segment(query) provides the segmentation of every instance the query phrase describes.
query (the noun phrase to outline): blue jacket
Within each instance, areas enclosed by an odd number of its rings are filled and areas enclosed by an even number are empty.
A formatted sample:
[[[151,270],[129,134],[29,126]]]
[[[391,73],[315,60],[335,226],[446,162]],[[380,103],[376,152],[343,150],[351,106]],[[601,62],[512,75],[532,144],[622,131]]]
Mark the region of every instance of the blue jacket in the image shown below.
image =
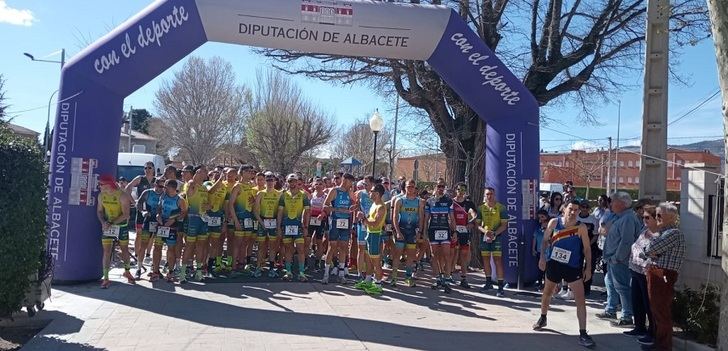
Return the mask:
[[[608,220],[609,229],[606,238],[603,251],[603,260],[609,264],[628,264],[630,260],[631,248],[642,227],[642,221],[638,220],[635,212],[631,209],[627,209],[619,214],[614,213]]]

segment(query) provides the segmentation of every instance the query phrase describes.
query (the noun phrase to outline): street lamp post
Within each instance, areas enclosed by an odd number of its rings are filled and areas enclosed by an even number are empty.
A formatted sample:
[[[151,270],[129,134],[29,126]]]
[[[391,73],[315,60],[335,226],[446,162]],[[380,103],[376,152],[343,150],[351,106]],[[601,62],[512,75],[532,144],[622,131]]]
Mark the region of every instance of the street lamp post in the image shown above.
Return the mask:
[[[44,148],[47,154],[49,146],[48,144],[49,140],[48,139],[50,135],[50,108],[53,97],[59,90],[54,91],[49,99],[47,120],[46,127],[44,135]],[[61,57],[61,61],[51,60],[37,59],[31,54],[24,52],[23,55],[27,57],[33,61],[40,62],[55,63],[59,63],[62,69],[65,64],[65,49],[60,49]]]
[[[374,134],[374,148],[373,155],[372,172],[372,176],[376,175],[375,174],[376,160],[377,140],[378,134],[383,128],[384,122],[381,116],[378,112],[376,109],[374,113],[370,118],[369,123],[370,128]]]

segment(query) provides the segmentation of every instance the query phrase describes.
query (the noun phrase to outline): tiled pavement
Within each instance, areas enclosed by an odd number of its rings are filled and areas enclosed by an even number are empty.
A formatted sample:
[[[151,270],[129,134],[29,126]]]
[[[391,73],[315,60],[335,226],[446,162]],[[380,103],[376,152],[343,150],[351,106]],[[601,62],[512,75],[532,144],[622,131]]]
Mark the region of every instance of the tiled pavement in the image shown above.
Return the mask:
[[[296,283],[259,283],[253,282],[204,284],[200,283],[170,284],[161,281],[153,284],[144,280],[133,286],[121,282],[119,269],[111,273],[114,283],[109,290],[99,289],[97,283],[74,286],[55,286],[52,299],[35,318],[53,320],[48,326],[25,346],[22,350],[154,350],[381,350],[404,349],[439,350],[578,350],[577,337],[578,331],[573,303],[554,300],[547,331],[533,332],[530,326],[539,316],[539,297],[509,292],[506,298],[501,299],[472,290],[456,290],[450,295],[426,287],[387,289],[381,297],[368,296],[348,285],[322,285],[318,282]],[[622,329],[613,328],[606,322],[593,317],[601,305],[600,301],[590,301],[588,305],[588,328],[598,345],[597,349],[626,351],[639,349],[634,339],[621,335]]]

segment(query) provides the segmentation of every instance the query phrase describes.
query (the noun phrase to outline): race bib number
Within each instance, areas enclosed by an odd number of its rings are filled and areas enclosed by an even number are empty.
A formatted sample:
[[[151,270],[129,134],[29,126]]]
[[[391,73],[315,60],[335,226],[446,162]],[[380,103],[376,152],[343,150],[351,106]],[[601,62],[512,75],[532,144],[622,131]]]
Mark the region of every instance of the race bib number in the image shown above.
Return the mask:
[[[253,222],[251,218],[245,218],[244,221],[244,228],[248,229],[253,228]]]
[[[116,225],[110,225],[107,229],[103,231],[103,236],[105,237],[109,237],[118,238],[120,234],[120,226]]]
[[[163,238],[169,238],[171,228],[169,227],[161,226],[157,228],[157,236]]]
[[[553,247],[552,250],[551,255],[551,259],[555,260],[555,261],[566,264],[570,261],[571,251],[556,247]]]
[[[317,217],[310,217],[309,225],[310,224],[312,226],[321,226],[321,220]]]
[[[349,220],[347,219],[336,219],[336,228],[339,229],[349,229]]]
[[[434,233],[435,240],[439,241],[442,240],[447,240],[449,239],[448,230],[436,230]]]
[[[210,218],[207,214],[204,214],[199,217],[201,218],[203,222],[207,223],[209,226]]]
[[[149,222],[149,232],[151,233],[155,233],[157,230],[158,223],[156,222]]]
[[[386,224],[385,227],[385,232],[392,232],[393,230],[393,228],[392,224]]]
[[[259,221],[255,220],[253,222],[253,229],[256,230],[258,229],[258,222]]]
[[[467,226],[463,225],[457,225],[456,227],[456,231],[459,233],[465,234],[468,233]]]
[[[285,235],[288,236],[297,236],[298,234],[299,227],[294,225],[289,225],[285,227]]]
[[[209,226],[213,227],[217,227],[222,225],[222,218],[220,217],[208,217],[208,221],[207,222]]]
[[[265,230],[266,229],[276,229],[276,219],[264,219],[263,221]]]

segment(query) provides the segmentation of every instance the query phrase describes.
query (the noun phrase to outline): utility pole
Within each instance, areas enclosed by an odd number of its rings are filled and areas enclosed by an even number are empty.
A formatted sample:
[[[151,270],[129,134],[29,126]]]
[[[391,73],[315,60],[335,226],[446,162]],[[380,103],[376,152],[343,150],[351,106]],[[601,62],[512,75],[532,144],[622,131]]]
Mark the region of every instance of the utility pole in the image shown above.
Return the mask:
[[[132,140],[133,120],[133,116],[132,118],[133,112],[133,106],[130,106],[130,109],[128,117],[129,122],[128,137],[128,152],[132,153]]]
[[[728,2],[724,0],[707,0],[710,15],[712,34],[716,51],[719,80],[723,99],[722,112],[724,124],[724,145],[728,146]],[[728,350],[728,304],[722,303],[720,306],[720,314],[718,334],[718,350]],[[728,239],[723,236],[721,253],[722,259],[722,278],[723,288],[721,294],[722,301],[728,301],[728,260]],[[728,192],[724,191],[725,201],[724,213],[728,215]],[[728,222],[724,218],[723,223],[723,235],[725,236],[728,232]],[[724,167],[725,174],[728,174],[728,167]],[[724,151],[728,151],[727,147]]]
[[[617,192],[619,187],[619,180],[618,176],[619,166],[619,150],[620,144],[621,110],[621,100],[618,100],[618,115],[617,132],[617,136],[615,154],[615,158],[614,185],[614,189],[613,187],[614,192]]]
[[[641,198],[648,198],[655,201],[666,201],[666,181],[667,173],[666,164],[660,160],[666,159],[667,147],[667,138],[668,88],[669,38],[668,23],[671,10],[669,0],[648,0],[647,9],[646,51],[643,102],[643,122],[641,146],[641,153],[650,157],[641,156],[639,191]]]
[[[399,94],[396,94],[395,116],[394,131],[392,146],[392,156],[389,160],[393,163],[390,167],[389,178],[392,182],[393,173],[396,162],[396,146],[398,126],[398,121],[399,99]]]
[[[607,166],[607,178],[605,183],[606,185],[606,192],[607,196],[610,196],[611,192],[611,186],[612,180],[611,176],[612,162],[612,137],[608,137],[608,144],[609,142],[607,153],[608,151],[608,154],[607,159],[608,157]]]

